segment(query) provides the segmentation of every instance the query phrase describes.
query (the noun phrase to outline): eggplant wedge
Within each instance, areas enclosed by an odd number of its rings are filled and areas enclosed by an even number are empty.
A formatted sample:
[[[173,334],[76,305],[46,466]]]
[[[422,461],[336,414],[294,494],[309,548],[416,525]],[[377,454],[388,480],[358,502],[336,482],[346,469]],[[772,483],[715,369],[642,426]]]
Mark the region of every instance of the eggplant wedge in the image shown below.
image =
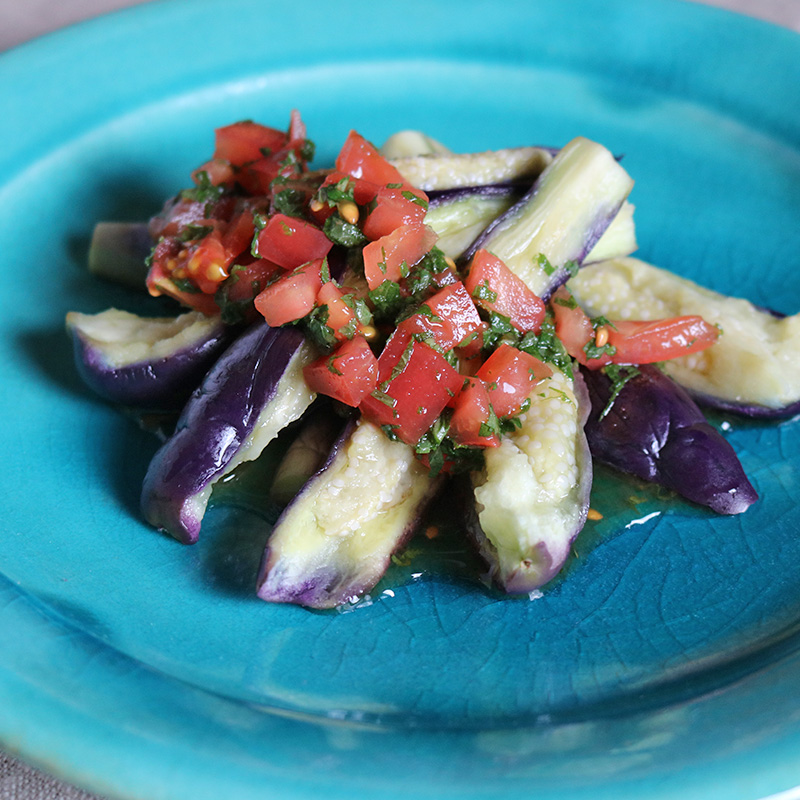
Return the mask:
[[[98,222],[94,228],[88,255],[88,268],[93,275],[140,290],[144,289],[148,270],[146,262],[154,244],[146,222]]]
[[[573,379],[555,368],[553,376],[537,387],[531,397],[531,407],[521,418],[521,428],[503,437],[500,446],[485,451],[485,469],[472,475],[474,506],[469,515],[468,528],[489,568],[489,577],[508,593],[528,593],[550,581],[562,567],[570,552],[570,545],[584,525],[588,511],[592,477],[592,463],[583,427],[589,411],[588,397],[580,374]]]
[[[664,364],[664,371],[688,391],[700,404],[753,417],[780,419],[800,414],[800,315],[781,316],[741,299],[720,294],[670,272],[633,258],[621,258],[587,266],[569,283],[573,294],[590,315],[603,315],[610,319],[641,320],[696,314],[719,326],[723,333],[713,347],[699,353],[670,360]]]
[[[72,338],[77,368],[86,385],[105,400],[135,409],[179,412],[193,391],[234,336],[233,331],[222,323],[219,316],[210,317],[198,312],[188,312],[173,318],[147,318],[116,309],[110,309],[93,315],[71,312],[66,315],[66,327]]]
[[[705,418],[689,394],[654,366],[642,365],[636,368],[614,396],[614,384],[603,370],[582,370],[589,391],[592,409],[585,427],[592,455],[600,461],[644,480],[657,483],[675,491],[693,502],[704,505],[721,514],[738,514],[744,512],[758,497],[729,442]]]
[[[315,355],[297,328],[272,328],[260,321],[252,326],[223,353],[184,408],[174,433],[154,456],[144,480],[141,503],[143,513],[149,523],[187,544],[196,542],[213,485],[242,462],[255,459],[279,432],[302,415],[315,398],[303,379],[303,368]]]
[[[564,147],[536,181],[529,193],[491,224],[464,255],[468,261],[479,248],[490,250],[538,296],[545,300],[570,277],[573,267],[580,266],[615,219],[633,187],[632,179],[607,149],[588,139],[577,137]]]
[[[547,147],[531,146],[463,154],[434,152],[392,159],[391,163],[410,184],[426,192],[500,183],[518,182],[530,184],[551,164],[558,149]]]
[[[378,426],[363,420],[348,426],[334,446],[326,463],[308,482],[277,521],[266,548],[258,578],[257,593],[263,600],[296,604],[319,609],[339,606],[371,589],[383,575],[393,554],[400,549],[411,535],[438,485],[408,445],[388,439]]]

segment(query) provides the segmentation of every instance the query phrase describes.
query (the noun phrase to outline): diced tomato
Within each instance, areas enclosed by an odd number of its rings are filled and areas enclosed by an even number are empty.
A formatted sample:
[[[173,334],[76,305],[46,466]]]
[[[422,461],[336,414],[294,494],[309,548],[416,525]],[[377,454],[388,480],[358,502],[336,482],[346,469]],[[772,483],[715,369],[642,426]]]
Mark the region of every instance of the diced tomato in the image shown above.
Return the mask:
[[[449,433],[457,443],[465,446],[488,447],[498,447],[500,442],[498,434],[480,431],[490,420],[492,409],[486,383],[480,379],[475,377],[465,379],[464,385],[455,398],[454,409],[450,425]]]
[[[325,257],[332,247],[333,243],[321,230],[312,224],[303,220],[278,213],[272,216],[258,235],[257,244],[257,255],[280,265],[288,269],[292,269],[307,262]]]
[[[444,352],[457,346],[470,336],[482,329],[482,323],[475,306],[461,281],[440,290],[426,301],[417,312],[402,322],[398,327],[407,330],[410,334],[417,333],[430,336]]]
[[[280,163],[273,157],[262,157],[241,168],[236,175],[237,180],[247,193],[251,195],[269,195],[272,190],[272,183],[278,176],[280,172]]]
[[[525,401],[538,383],[552,375],[551,368],[534,357],[507,344],[502,344],[487,359],[475,375],[486,383],[491,403],[498,417],[514,416],[519,413]]]
[[[234,172],[229,162],[225,160],[217,158],[213,158],[202,165],[192,172],[192,180],[198,182],[200,173],[205,172],[211,184],[215,186],[219,186],[233,182],[235,177]]]
[[[554,295],[552,304],[556,322],[556,333],[570,355],[589,368],[596,369],[609,363],[626,364],[641,364],[658,362],[701,351],[714,344],[719,336],[719,329],[699,316],[687,316],[649,321],[612,321],[595,329],[591,321],[565,288],[561,287]],[[609,345],[608,350],[597,357],[588,358],[585,347],[592,342],[597,346]]]
[[[333,331],[337,341],[341,341],[352,338],[361,331],[362,327],[357,319],[355,311],[345,300],[347,292],[339,287],[331,280],[323,284],[317,296],[316,306],[326,306],[328,310],[327,324]]]
[[[159,214],[154,216],[149,220],[148,231],[154,240],[175,236],[185,227],[189,225],[202,225],[208,223],[205,219],[205,204],[199,202],[180,198],[176,201],[169,202]]]
[[[293,108],[290,114],[290,124],[288,134],[288,138],[290,145],[306,142],[307,137],[307,131],[306,126],[302,119],[299,111]]]
[[[566,288],[562,286],[552,296],[551,305],[554,315],[556,336],[560,339],[568,353],[582,364],[598,368],[610,362],[610,357],[606,356],[602,359],[588,359],[584,348],[596,335],[591,321]]]
[[[363,179],[379,186],[390,184],[404,183],[404,179],[397,169],[381,156],[377,148],[355,131],[351,131],[341,149],[335,163],[336,170],[356,178]]]
[[[526,284],[506,266],[502,260],[485,250],[480,248],[473,258],[465,284],[468,291],[478,305],[491,312],[496,312],[509,318],[511,324],[521,332],[533,331],[538,332],[545,317],[545,306],[542,300],[530,290]]]
[[[352,339],[344,341],[329,355],[323,356],[304,368],[304,377],[309,388],[313,391],[332,397],[349,406],[357,407],[362,401],[376,386],[378,373],[378,362],[364,336],[357,336]]]
[[[359,407],[366,418],[379,425],[390,425],[400,439],[409,444],[415,445],[444,409],[452,396],[459,390],[463,379],[444,357],[420,341],[411,341],[407,352],[401,360],[393,366],[379,358],[378,388],[365,398]]]
[[[227,299],[231,302],[243,302],[250,301],[264,289],[273,277],[284,274],[283,268],[265,259],[256,259],[235,268],[226,282]]]
[[[374,207],[369,213],[362,226],[363,233],[370,240],[375,240],[390,233],[402,225],[418,223],[422,223],[428,208],[428,198],[424,193],[406,184],[392,184],[379,187],[374,198]]]
[[[287,144],[287,134],[281,131],[250,121],[242,121],[216,129],[216,143],[214,157],[226,160],[235,166],[239,167],[262,158],[267,154],[279,150]]]
[[[376,196],[380,188],[379,185],[363,179],[358,179],[338,170],[333,170],[326,177],[322,185],[324,187],[335,186],[341,183],[343,184],[343,190],[348,189],[352,189],[354,202],[360,206],[369,204]]]
[[[608,343],[617,349],[611,357],[614,363],[627,364],[644,364],[666,360],[701,351],[715,343],[719,336],[719,329],[699,316],[685,316],[673,318],[650,321],[615,321],[608,329]]]
[[[322,285],[321,270],[323,259],[317,259],[282,275],[259,293],[254,302],[257,309],[271,326],[276,327],[306,316],[314,307],[317,295]]]
[[[418,223],[401,226],[390,234],[366,245],[362,251],[363,255],[365,275],[369,288],[374,289],[386,280],[399,281],[435,244],[437,236],[430,227]]]
[[[173,298],[185,306],[209,315],[218,313],[219,309],[212,296],[201,292],[189,292],[178,288],[168,273],[164,269],[160,260],[154,260],[147,277],[147,286],[149,294],[153,296],[167,295]]]
[[[222,242],[226,251],[234,258],[245,252],[250,250],[251,243],[255,232],[255,227],[251,211],[243,211],[234,217],[226,227],[222,236]]]
[[[189,255],[185,265],[185,273],[201,291],[208,294],[213,294],[221,283],[228,277],[228,269],[234,257],[225,248],[220,231],[216,228],[199,240],[193,248],[187,251]]]

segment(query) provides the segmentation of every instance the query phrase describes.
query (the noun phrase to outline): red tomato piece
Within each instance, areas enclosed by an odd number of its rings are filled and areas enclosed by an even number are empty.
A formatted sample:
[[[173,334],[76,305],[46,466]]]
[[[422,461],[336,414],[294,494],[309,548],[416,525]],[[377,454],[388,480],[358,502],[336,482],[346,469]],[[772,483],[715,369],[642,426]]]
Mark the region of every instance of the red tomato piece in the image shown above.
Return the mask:
[[[403,184],[404,180],[400,172],[381,156],[377,148],[355,131],[351,131],[341,149],[335,163],[336,170],[356,178],[363,179],[379,186],[384,186],[388,184]]]
[[[411,341],[407,352],[398,363],[391,365],[381,357],[379,361],[378,388],[361,401],[360,408],[366,418],[379,425],[390,425],[401,440],[412,445],[416,444],[443,410],[452,396],[460,389],[463,379],[444,357],[420,341]]]
[[[266,155],[285,147],[287,142],[287,137],[284,132],[250,121],[243,121],[216,129],[214,158],[225,159],[233,165],[239,167],[262,158]]]
[[[491,403],[498,417],[514,416],[520,412],[523,404],[538,383],[552,375],[551,368],[534,357],[507,344],[503,344],[495,350],[478,370],[476,376],[486,383]]]
[[[278,176],[280,172],[280,163],[273,157],[264,157],[256,160],[241,168],[236,175],[238,182],[249,195],[269,195],[272,190],[272,183]]]
[[[369,288],[374,289],[386,280],[399,281],[434,245],[438,237],[432,229],[420,223],[401,226],[390,234],[366,245],[362,251],[363,255],[365,275]]]
[[[714,344],[719,336],[719,329],[699,316],[688,316],[646,321],[612,321],[595,329],[590,319],[562,286],[554,295],[553,306],[556,323],[556,333],[570,355],[589,368],[597,369],[609,363],[626,364],[641,364],[658,362],[701,351]],[[592,341],[598,346],[609,345],[611,351],[594,358],[588,358],[584,348]]]
[[[323,187],[334,186],[342,182],[343,190],[352,189],[354,202],[361,206],[369,204],[376,196],[380,188],[379,185],[366,180],[355,178],[343,172],[336,170],[332,170],[328,175],[322,185]]]
[[[212,295],[199,292],[189,292],[179,289],[159,260],[155,260],[149,271],[146,283],[150,295],[156,297],[162,295],[166,295],[171,297],[187,307],[209,315],[219,313],[219,309]]]
[[[222,235],[222,242],[225,249],[233,259],[245,252],[249,252],[255,231],[255,227],[251,211],[244,211],[235,216],[226,227]]]
[[[412,333],[420,333],[430,337],[444,352],[459,345],[466,339],[482,329],[482,322],[475,307],[464,285],[459,281],[440,290],[426,301],[419,311],[402,322],[398,327]]]
[[[280,265],[288,269],[292,269],[310,261],[323,258],[328,254],[333,244],[321,230],[309,222],[279,213],[271,216],[265,227],[259,232],[257,242],[257,255]]]
[[[616,321],[607,327],[608,341],[617,351],[610,357],[614,363],[625,364],[644,364],[666,360],[701,351],[714,344],[719,336],[719,328],[696,315],[649,321]]]
[[[362,231],[367,238],[372,241],[389,234],[397,228],[407,224],[422,223],[428,208],[428,199],[426,194],[406,184],[399,186],[395,184],[378,187],[374,199],[375,205],[368,215],[362,226]]]
[[[201,172],[205,172],[211,184],[217,186],[234,182],[235,177],[233,169],[229,161],[217,158],[213,158],[202,165],[192,172],[192,180],[197,183]]]
[[[593,326],[591,321],[566,288],[562,286],[553,295],[551,303],[555,319],[555,332],[569,354],[583,365],[598,368],[610,362],[610,357],[606,356],[601,359],[588,359],[583,348],[595,337]]]
[[[340,288],[331,280],[323,284],[317,296],[316,302],[317,306],[327,306],[328,312],[327,325],[333,330],[337,341],[352,339],[363,328],[358,322],[355,311],[344,299],[348,292]]]
[[[317,295],[322,284],[321,273],[323,259],[318,259],[301,266],[290,272],[282,274],[278,279],[271,283],[257,295],[254,302],[256,308],[271,326],[276,327],[306,316],[314,307]]]
[[[331,397],[351,407],[357,407],[362,401],[376,387],[378,372],[378,362],[364,336],[357,336],[352,339],[344,341],[330,355],[322,356],[304,368],[304,377],[308,386],[311,390]]]
[[[545,317],[545,306],[542,300],[528,288],[526,284],[506,266],[502,260],[485,250],[480,248],[473,258],[465,284],[469,293],[481,307],[491,312],[496,312],[508,318],[513,326],[523,332],[531,331],[538,332]]]
[[[481,428],[488,423],[492,412],[492,408],[486,383],[481,378],[465,378],[464,385],[455,398],[454,409],[450,425],[449,433],[458,444],[479,447],[494,447],[499,446],[500,440],[496,433],[481,433]]]
[[[265,259],[257,259],[233,269],[225,286],[227,294],[227,299],[231,302],[243,302],[250,301],[264,289],[273,278],[284,273],[283,268]]]
[[[215,229],[206,235],[187,251],[189,255],[185,265],[185,273],[202,292],[209,294],[215,293],[218,287],[228,276],[228,269],[234,257],[225,248],[220,231]],[[178,277],[177,270],[172,274]]]

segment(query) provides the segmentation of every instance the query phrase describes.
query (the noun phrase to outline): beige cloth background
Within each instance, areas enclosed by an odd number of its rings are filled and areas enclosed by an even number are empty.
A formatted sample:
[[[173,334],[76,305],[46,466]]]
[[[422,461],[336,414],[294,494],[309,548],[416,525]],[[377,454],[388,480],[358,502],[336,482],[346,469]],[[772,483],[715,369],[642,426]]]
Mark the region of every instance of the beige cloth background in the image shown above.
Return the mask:
[[[152,1],[150,0],[0,0],[0,52],[37,36],[75,22],[113,10]],[[94,796],[41,773],[0,751],[0,800],[97,800]],[[695,0],[764,19],[800,32],[800,0]]]

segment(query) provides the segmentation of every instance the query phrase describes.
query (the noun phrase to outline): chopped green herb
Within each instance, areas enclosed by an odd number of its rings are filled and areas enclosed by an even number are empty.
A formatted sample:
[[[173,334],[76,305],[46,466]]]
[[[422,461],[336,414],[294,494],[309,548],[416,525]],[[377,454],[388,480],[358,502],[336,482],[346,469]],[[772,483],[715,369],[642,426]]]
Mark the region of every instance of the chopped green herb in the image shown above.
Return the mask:
[[[602,368],[602,372],[611,380],[612,386],[612,390],[608,401],[599,417],[600,420],[604,419],[610,411],[615,401],[626,384],[631,380],[641,374],[640,370],[636,366],[630,365],[626,365],[608,364]]]
[[[420,206],[427,211],[428,209],[428,202],[418,196],[410,191],[404,191],[400,194],[406,199]]]
[[[556,271],[556,267],[552,265],[547,257],[543,253],[539,253],[534,259],[534,263],[542,269],[547,276],[552,276]]]
[[[321,305],[316,307],[303,318],[303,324],[306,334],[318,349],[324,352],[329,352],[336,344],[336,338],[334,330],[328,325],[329,313],[328,305]]]
[[[402,293],[400,285],[393,281],[385,280],[377,287],[369,291],[369,298],[373,306],[374,316],[379,320],[387,320],[394,319],[399,312],[406,306],[409,301]]]
[[[190,223],[183,228],[178,235],[178,240],[182,242],[197,240],[202,239],[214,230],[213,226],[208,226]]]
[[[276,211],[287,216],[302,218],[305,213],[305,201],[306,195],[302,192],[296,189],[290,188],[286,188],[276,192],[273,196],[273,203]]]
[[[357,225],[347,222],[335,213],[324,222],[323,230],[327,237],[336,244],[346,247],[351,248],[364,244],[367,240],[363,233]]]
[[[473,297],[479,300],[483,300],[489,303],[495,303],[498,296],[497,292],[491,289],[489,285],[488,278],[483,283],[476,286],[472,293]]]
[[[201,170],[195,173],[194,179],[197,186],[183,190],[180,194],[181,199],[192,201],[204,204],[204,213],[206,217],[210,216],[210,212],[214,203],[218,201],[225,191],[224,187],[214,185],[211,181],[209,174],[206,170]]]

